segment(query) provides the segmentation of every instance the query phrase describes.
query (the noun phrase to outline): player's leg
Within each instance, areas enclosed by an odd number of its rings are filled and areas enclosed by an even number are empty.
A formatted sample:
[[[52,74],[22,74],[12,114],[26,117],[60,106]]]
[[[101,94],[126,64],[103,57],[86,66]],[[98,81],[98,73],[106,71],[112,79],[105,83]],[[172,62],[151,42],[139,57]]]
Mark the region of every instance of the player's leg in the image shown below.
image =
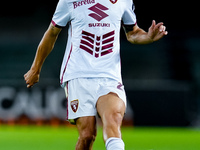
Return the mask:
[[[113,93],[109,93],[109,94],[102,96],[98,99],[97,104],[97,110],[102,120],[103,126],[103,134],[104,140],[106,144],[107,150],[124,150],[124,144],[121,138],[121,126],[122,122],[126,107],[125,108],[125,103],[119,98],[117,94]]]
[[[89,78],[77,78],[69,81],[67,83],[65,87],[65,91],[67,99],[67,119],[70,123],[75,124],[76,124],[79,134],[79,136],[78,141],[76,146],[76,150],[92,150],[92,146],[94,142],[97,133],[96,124],[96,96],[95,97],[96,92],[96,88],[99,87],[94,83],[98,83]]]
[[[90,116],[86,117],[81,117],[76,120],[76,124],[79,134],[79,135],[78,141],[76,145],[76,150],[92,150],[92,147],[95,140],[97,134],[96,123],[96,117],[94,116]]]

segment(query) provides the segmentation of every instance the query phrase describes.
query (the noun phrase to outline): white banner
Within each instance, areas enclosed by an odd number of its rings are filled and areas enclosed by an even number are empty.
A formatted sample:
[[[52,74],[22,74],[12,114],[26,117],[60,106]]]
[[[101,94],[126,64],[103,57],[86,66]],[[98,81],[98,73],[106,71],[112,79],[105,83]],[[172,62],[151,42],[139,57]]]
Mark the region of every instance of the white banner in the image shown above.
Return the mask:
[[[21,89],[17,89],[12,87],[0,87],[0,120],[8,121],[11,120],[17,120],[21,115],[25,115],[32,120],[43,119],[51,119],[53,116],[62,120],[65,120],[66,114],[66,97],[63,89],[61,88],[48,87],[47,89],[42,89],[34,87],[34,88],[30,90],[25,88]]]

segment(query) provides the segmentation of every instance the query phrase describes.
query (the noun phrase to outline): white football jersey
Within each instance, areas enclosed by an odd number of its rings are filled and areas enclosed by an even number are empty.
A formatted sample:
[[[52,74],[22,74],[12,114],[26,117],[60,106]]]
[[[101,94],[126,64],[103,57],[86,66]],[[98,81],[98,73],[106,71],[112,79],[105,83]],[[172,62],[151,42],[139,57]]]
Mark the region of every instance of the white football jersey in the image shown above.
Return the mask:
[[[132,0],[60,0],[58,4],[52,20],[53,26],[64,27],[69,23],[68,36],[68,40],[66,49],[62,65],[61,70],[60,76],[61,84],[65,82],[75,78],[86,77],[106,77],[114,79],[121,82],[121,72],[120,51],[120,47],[119,43],[120,33],[121,24],[130,25],[136,24],[136,17],[134,11],[134,5]]]

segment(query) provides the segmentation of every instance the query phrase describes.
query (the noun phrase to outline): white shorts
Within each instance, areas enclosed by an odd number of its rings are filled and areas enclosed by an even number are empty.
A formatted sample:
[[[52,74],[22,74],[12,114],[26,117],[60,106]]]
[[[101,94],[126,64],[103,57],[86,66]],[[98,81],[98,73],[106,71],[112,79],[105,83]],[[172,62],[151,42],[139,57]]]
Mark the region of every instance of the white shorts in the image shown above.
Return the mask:
[[[119,97],[119,98],[123,100],[126,106],[126,95],[124,90],[124,86],[119,82],[113,79],[109,78],[77,78],[69,81],[65,84],[65,91],[67,98],[67,119],[70,123],[74,124],[75,123],[74,119],[76,119],[80,117],[89,116],[96,116],[97,112],[96,107],[97,100],[102,96],[107,94],[111,92],[116,93]]]

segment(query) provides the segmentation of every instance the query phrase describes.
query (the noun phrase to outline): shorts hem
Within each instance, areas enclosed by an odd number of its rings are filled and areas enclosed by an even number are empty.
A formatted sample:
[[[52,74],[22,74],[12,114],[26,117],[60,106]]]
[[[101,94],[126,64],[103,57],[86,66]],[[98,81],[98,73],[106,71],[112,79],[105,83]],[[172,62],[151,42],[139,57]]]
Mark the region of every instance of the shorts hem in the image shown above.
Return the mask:
[[[73,117],[69,117],[65,119],[72,124],[76,125],[74,124],[76,124],[75,121],[77,119],[83,117],[96,116],[98,114],[96,113],[92,114],[93,113],[88,114],[85,114]]]
[[[110,91],[100,93],[98,96],[98,99],[102,96],[109,94],[109,93],[113,93],[117,95],[124,103],[127,108],[127,99],[126,94],[124,95],[119,93],[119,92],[112,90],[108,90]]]

